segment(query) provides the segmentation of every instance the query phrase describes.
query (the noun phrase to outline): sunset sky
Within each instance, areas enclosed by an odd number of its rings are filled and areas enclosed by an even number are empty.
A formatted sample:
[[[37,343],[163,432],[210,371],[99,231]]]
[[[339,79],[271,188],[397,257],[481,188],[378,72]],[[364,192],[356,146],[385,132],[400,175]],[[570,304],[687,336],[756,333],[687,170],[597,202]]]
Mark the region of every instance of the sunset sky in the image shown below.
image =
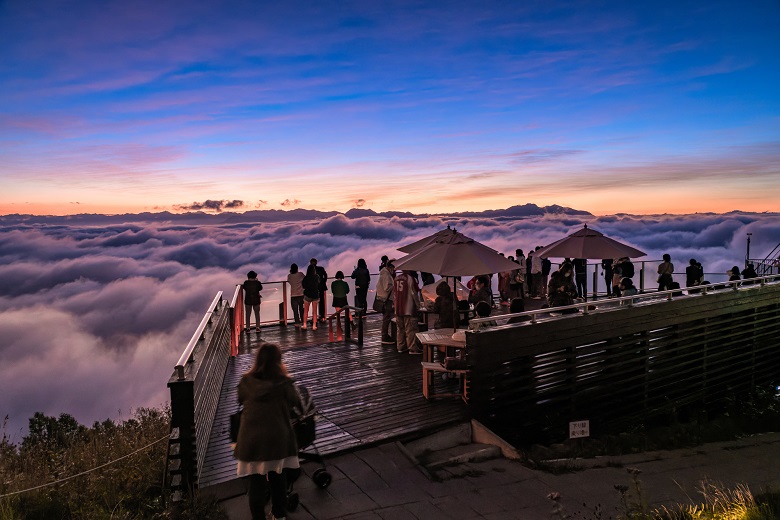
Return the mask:
[[[7,0],[0,3],[0,213],[50,214],[185,211],[209,205],[231,211],[302,208],[345,211],[354,207],[421,212],[475,211],[527,203],[565,205],[595,214],[780,211],[780,3],[774,0],[690,2],[424,2],[106,1],[49,1]]]

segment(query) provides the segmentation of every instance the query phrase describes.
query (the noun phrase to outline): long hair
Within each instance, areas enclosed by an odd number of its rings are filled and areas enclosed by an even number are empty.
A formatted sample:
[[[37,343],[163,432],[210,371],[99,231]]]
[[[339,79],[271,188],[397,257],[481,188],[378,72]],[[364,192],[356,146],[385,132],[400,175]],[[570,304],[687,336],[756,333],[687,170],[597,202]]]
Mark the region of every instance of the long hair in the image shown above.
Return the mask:
[[[248,374],[252,374],[263,379],[273,380],[288,377],[288,373],[286,367],[282,361],[282,354],[280,349],[277,345],[270,343],[264,343],[258,350],[253,367],[249,370]]]

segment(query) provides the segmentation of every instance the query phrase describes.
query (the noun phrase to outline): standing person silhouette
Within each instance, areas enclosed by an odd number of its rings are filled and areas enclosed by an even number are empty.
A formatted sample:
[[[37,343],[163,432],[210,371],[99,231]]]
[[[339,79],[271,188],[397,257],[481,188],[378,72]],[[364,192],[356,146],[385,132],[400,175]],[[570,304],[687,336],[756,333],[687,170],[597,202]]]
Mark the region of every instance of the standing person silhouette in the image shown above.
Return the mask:
[[[671,288],[670,285],[673,281],[674,266],[672,262],[669,254],[663,254],[663,262],[657,267],[658,279],[657,277],[658,285],[658,291],[667,290]]]
[[[328,288],[327,283],[328,275],[325,269],[321,266],[319,266],[316,258],[311,258],[310,264],[314,265],[318,276],[320,285],[319,288],[320,298],[318,302],[319,308],[319,321],[324,323],[326,314],[326,295]]]
[[[245,330],[248,334],[250,330],[250,322],[252,313],[254,313],[255,319],[256,331],[260,333],[260,306],[262,299],[260,293],[263,287],[261,282],[257,278],[257,273],[252,270],[247,275],[247,279],[242,283],[244,297],[245,315]]]
[[[307,321],[309,313],[311,307],[312,325],[312,330],[317,330],[317,316],[318,304],[321,297],[320,290],[320,280],[315,265],[310,263],[302,283],[304,292],[303,322],[301,328],[307,330]]]
[[[603,271],[603,276],[605,281],[606,291],[607,296],[611,296],[612,292],[613,264],[613,259],[602,259],[601,264]]]
[[[367,312],[367,295],[370,284],[370,274],[366,262],[362,257],[357,261],[357,265],[353,271],[351,278],[355,280],[355,307],[361,309],[364,314]]]
[[[381,311],[383,315],[381,330],[381,344],[395,344],[395,338],[391,336],[391,325],[394,314],[394,285],[395,269],[391,260],[385,261],[379,276],[379,280],[376,287],[376,298],[383,302]]]
[[[297,264],[293,263],[290,269],[290,274],[288,274],[287,280],[290,286],[291,306],[293,311],[294,323],[295,327],[300,327],[305,320],[303,320],[304,300],[303,279],[305,278],[305,274],[299,271]]]
[[[273,517],[279,520],[286,518],[287,486],[284,469],[299,469],[298,447],[292,424],[292,409],[302,407],[299,394],[282,361],[281,350],[275,344],[265,343],[258,349],[254,365],[240,380],[237,391],[239,404],[244,406],[233,456],[237,459],[237,475],[246,479],[248,486],[247,496],[253,520],[264,520],[269,487]]]
[[[342,271],[337,271],[335,278],[336,278],[331,284],[332,304],[333,308],[337,311],[344,307],[348,306],[347,293],[348,295],[350,289],[348,284],[344,280],[344,275]]]

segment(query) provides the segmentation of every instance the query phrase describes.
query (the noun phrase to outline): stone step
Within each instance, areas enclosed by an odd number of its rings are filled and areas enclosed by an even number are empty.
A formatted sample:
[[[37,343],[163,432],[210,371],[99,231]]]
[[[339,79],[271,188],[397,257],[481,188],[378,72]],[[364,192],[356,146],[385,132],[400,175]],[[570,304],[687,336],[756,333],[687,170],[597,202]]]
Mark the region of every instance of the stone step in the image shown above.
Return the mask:
[[[419,458],[424,457],[428,453],[449,448],[454,446],[470,444],[472,440],[472,432],[470,423],[465,423],[440,431],[426,437],[409,442],[405,444],[406,449],[415,457]]]
[[[501,449],[497,446],[486,444],[473,444],[463,444],[429,452],[420,457],[420,463],[432,471],[444,466],[470,462],[477,462],[502,457]]]

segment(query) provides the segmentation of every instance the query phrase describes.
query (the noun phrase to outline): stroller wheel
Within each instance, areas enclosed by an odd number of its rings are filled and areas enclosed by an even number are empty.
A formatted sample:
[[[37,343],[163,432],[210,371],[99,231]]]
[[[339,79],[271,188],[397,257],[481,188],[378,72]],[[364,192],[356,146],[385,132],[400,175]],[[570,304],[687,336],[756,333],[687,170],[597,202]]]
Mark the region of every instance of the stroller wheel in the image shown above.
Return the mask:
[[[320,468],[315,471],[312,476],[313,482],[320,488],[324,489],[328,487],[332,482],[332,478],[331,474],[324,469]]]
[[[298,493],[293,492],[293,493],[288,494],[286,502],[286,509],[289,511],[295,511],[298,506],[300,501]]]

